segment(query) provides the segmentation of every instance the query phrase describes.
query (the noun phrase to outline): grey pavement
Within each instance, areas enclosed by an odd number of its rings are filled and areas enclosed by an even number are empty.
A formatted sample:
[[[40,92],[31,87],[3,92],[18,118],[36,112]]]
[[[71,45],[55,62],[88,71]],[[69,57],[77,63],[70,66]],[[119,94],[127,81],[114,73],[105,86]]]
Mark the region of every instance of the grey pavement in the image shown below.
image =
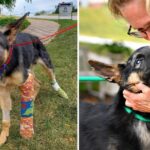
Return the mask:
[[[59,27],[59,24],[53,21],[44,20],[36,19],[29,19],[29,20],[31,24],[24,30],[21,32],[29,33],[39,37],[40,38],[42,38],[51,34],[56,33],[54,32],[58,31]],[[45,44],[48,44],[46,43],[50,42],[51,39],[55,37],[53,37],[48,40],[43,42],[44,41],[41,41]],[[2,32],[6,30],[6,29],[7,28],[3,27],[4,28],[0,27],[0,31],[2,31]]]
[[[27,27],[23,32],[32,34],[38,36],[39,38],[43,38],[44,37],[52,34],[56,32],[56,30],[57,32],[59,28],[59,24],[55,22],[51,21],[43,20],[29,19],[30,23],[31,23],[30,26]],[[52,38],[51,39],[45,42],[43,43],[45,43],[49,42]]]
[[[56,20],[63,19],[68,19],[77,20],[77,15],[73,15],[72,17],[68,16],[64,16],[52,15],[47,16],[45,15],[42,15],[38,16],[31,16],[31,18],[35,18],[44,19],[52,19]]]

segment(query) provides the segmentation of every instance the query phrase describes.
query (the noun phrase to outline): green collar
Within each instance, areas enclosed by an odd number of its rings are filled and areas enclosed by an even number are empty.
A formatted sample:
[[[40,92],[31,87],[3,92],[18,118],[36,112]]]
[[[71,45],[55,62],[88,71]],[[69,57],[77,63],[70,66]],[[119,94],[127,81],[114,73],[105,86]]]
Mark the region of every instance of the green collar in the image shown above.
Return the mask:
[[[150,122],[150,119],[146,118],[141,115],[134,112],[134,110],[132,110],[132,109],[128,107],[124,107],[126,112],[129,114],[133,114],[135,118],[141,121],[146,122]]]

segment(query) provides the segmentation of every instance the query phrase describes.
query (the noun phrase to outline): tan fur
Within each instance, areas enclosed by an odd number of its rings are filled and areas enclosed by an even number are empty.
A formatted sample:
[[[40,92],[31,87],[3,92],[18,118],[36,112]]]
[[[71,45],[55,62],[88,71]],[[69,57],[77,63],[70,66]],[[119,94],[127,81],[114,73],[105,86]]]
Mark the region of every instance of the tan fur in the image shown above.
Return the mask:
[[[11,30],[11,33],[8,37],[7,35],[7,39],[9,43],[9,45],[12,45],[16,38],[17,30],[19,29],[13,28],[9,29]]]
[[[11,90],[11,87],[5,86],[7,87],[4,87],[0,86],[0,105],[1,109],[11,110],[12,106],[11,105],[11,98],[10,94]]]
[[[138,75],[141,75],[134,72],[132,73],[131,74],[128,79],[128,84],[130,85],[130,89],[134,92],[139,92],[139,88],[138,90],[137,87],[135,85],[143,81],[140,80],[140,76]]]
[[[37,62],[42,65],[48,75],[51,80],[55,80],[55,76],[53,70],[48,68],[45,64],[41,59],[37,59],[39,60]]]
[[[36,78],[34,76],[34,89],[35,93],[34,94],[34,99],[33,97],[34,101],[37,96],[39,92],[40,88],[40,81]]]
[[[135,84],[140,82],[141,81],[139,75],[137,73],[133,72],[133,74],[132,72],[128,79],[128,83],[131,84]]]
[[[9,135],[10,122],[6,122],[6,121],[2,123],[2,131],[0,135],[0,145],[5,143],[7,139],[7,138]]]
[[[7,86],[5,87],[0,86],[0,106],[2,110],[5,110],[10,111],[12,108],[12,102],[10,94],[11,89],[12,88]],[[0,136],[0,145],[5,143],[7,139],[7,138],[9,135],[10,122],[9,120],[5,121],[3,119],[2,126],[2,130]]]
[[[8,77],[4,78],[0,81],[0,86],[6,87],[6,86],[10,85],[14,85],[18,86],[22,84],[24,82],[23,73],[20,71],[14,71],[16,72],[12,73],[13,74]]]
[[[6,62],[7,58],[8,58],[9,54],[7,50],[4,50],[4,62]]]

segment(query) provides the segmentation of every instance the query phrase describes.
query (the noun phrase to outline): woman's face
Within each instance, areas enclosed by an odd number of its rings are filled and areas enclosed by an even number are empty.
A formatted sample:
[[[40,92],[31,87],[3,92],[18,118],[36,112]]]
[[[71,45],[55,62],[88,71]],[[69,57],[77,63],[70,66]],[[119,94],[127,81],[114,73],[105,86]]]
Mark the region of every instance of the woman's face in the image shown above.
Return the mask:
[[[150,40],[150,14],[148,14],[147,10],[146,12],[146,8],[145,1],[143,0],[134,0],[130,2],[121,7],[120,8],[121,13],[124,19],[135,29],[139,31],[144,31],[146,34],[142,37],[148,40]]]

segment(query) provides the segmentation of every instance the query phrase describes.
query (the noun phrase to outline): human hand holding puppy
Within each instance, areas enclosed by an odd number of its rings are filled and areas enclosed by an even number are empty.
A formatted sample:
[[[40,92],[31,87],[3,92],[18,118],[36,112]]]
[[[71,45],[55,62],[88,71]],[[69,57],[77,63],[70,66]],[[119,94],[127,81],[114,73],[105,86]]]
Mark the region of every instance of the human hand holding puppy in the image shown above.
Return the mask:
[[[130,107],[135,110],[139,110],[138,111],[150,113],[150,88],[145,85],[141,83],[137,84],[136,86],[140,91],[141,89],[141,93],[137,93],[137,94],[130,92],[126,90],[123,91],[124,98],[126,99],[126,103],[125,101],[126,106]]]

